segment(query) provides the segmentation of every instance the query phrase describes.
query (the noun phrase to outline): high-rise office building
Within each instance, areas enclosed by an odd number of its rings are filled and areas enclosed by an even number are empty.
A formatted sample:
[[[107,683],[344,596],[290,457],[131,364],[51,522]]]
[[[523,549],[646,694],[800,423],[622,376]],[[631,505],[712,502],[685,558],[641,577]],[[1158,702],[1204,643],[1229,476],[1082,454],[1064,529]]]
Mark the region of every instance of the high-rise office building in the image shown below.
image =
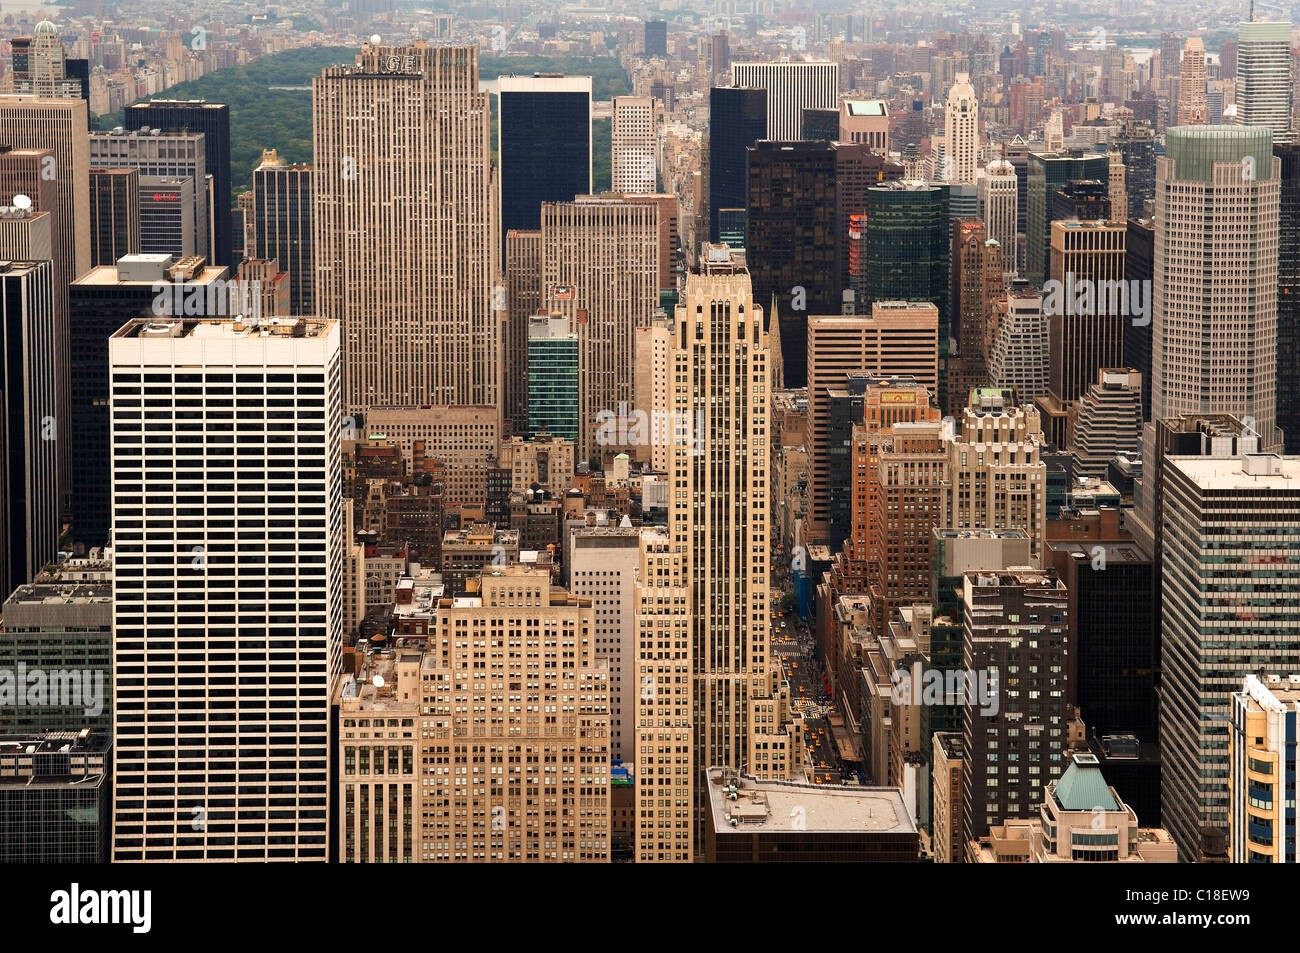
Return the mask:
[[[110,546],[112,469],[111,464],[112,425],[109,362],[109,338],[132,319],[156,316],[155,304],[163,288],[172,312],[178,284],[183,308],[184,296],[189,294],[201,309],[200,316],[224,316],[224,312],[208,311],[209,290],[229,276],[226,269],[207,265],[201,258],[179,263],[172,256],[142,255],[121,257],[116,264],[93,268],[70,286],[71,329],[70,364],[72,369],[70,430],[77,457],[77,478],[72,491],[73,540],[89,547]]]
[[[1180,68],[1176,122],[1178,126],[1208,123],[1206,93],[1206,61],[1204,44],[1201,38],[1193,36],[1185,41]]]
[[[1277,405],[1277,425],[1283,432],[1285,451],[1290,454],[1300,452],[1300,143],[1274,144],[1273,153],[1279,164],[1280,181],[1279,200],[1277,327],[1276,397]]]
[[[1291,23],[1252,21],[1239,23],[1236,66],[1236,94],[1237,122],[1247,125],[1263,125],[1271,128],[1274,143],[1290,143],[1295,139],[1292,116],[1293,81],[1292,76]]]
[[[400,445],[408,472],[414,472],[421,459],[438,460],[445,464],[444,499],[449,504],[485,502],[489,471],[496,466],[501,438],[500,410],[494,405],[432,405],[416,407],[374,407],[365,416],[365,435],[381,434]],[[423,445],[423,458],[417,448]]]
[[[890,150],[890,122],[887,100],[877,100],[843,99],[840,105],[840,124],[838,140],[845,143],[865,144],[874,152],[887,156]]]
[[[671,328],[667,312],[656,312],[649,326],[636,328],[634,335],[634,409],[646,414],[650,420],[671,421],[672,381]],[[659,473],[667,473],[671,464],[672,455],[671,442],[661,439],[643,440],[631,450],[632,456]]]
[[[47,99],[85,99],[81,78],[68,72],[73,63],[68,60],[56,25],[45,19],[37,24],[31,37],[16,37],[12,39],[13,57],[13,92]]]
[[[140,173],[136,168],[124,169],[93,168],[89,171],[91,260],[92,267],[112,265],[122,256],[139,254],[141,250],[141,218]]]
[[[832,448],[830,423],[831,391],[844,387],[848,373],[869,373],[879,376],[907,375],[933,393],[938,381],[937,311],[931,303],[873,302],[871,315],[809,317],[807,333],[807,355],[809,482],[806,538],[821,545],[829,541],[831,497],[846,494],[846,486],[830,478],[830,463]]]
[[[1051,285],[1045,290],[1044,309],[1049,321],[1050,359],[1049,394],[1039,400],[1048,440],[1059,449],[1069,443],[1069,416],[1078,400],[1089,390],[1101,369],[1122,364],[1124,325],[1137,316],[1124,279],[1126,223],[1122,221],[1056,221],[1051,222]]]
[[[652,97],[616,96],[613,100],[613,112],[611,130],[611,186],[613,191],[627,193],[644,193],[657,191],[657,130],[655,101]]]
[[[1013,406],[1004,394],[987,388],[974,392],[970,406],[964,409],[947,441],[949,461],[948,483],[945,487],[940,527],[959,531],[986,529],[1023,531],[1029,537],[1031,561],[1041,566],[1046,518],[1046,465],[1042,458],[1043,443],[1040,414],[1030,405]]]
[[[1165,457],[1163,473],[1162,647],[1160,721],[1162,768],[1162,821],[1178,844],[1181,860],[1194,860],[1204,826],[1229,829],[1231,697],[1248,674],[1300,671],[1300,569],[1289,560],[1300,541],[1300,458],[1244,453],[1238,457]]]
[[[837,233],[837,169],[835,145],[824,142],[761,142],[749,151],[746,251],[755,302],[767,310],[775,298],[786,387],[803,386],[806,366],[807,319],[810,314],[841,314]]]
[[[1163,32],[1160,37],[1160,78],[1163,79],[1178,75],[1182,43],[1177,34],[1170,32]]]
[[[693,791],[703,782],[695,779],[693,704],[694,693],[690,588],[684,569],[684,554],[675,548],[672,538],[664,531],[646,528],[640,531],[634,614],[636,712],[635,716],[636,814],[635,852],[637,862],[691,862],[694,854]]]
[[[997,242],[1001,250],[1004,275],[1015,276],[1017,266],[1018,216],[1018,181],[1014,167],[1007,160],[996,160],[987,164],[977,182],[979,217],[985,224],[988,237]]]
[[[674,333],[674,412],[693,423],[694,441],[675,441],[673,467],[677,487],[670,498],[669,529],[675,550],[684,555],[683,576],[689,586],[694,736],[693,761],[697,834],[702,817],[699,810],[705,770],[712,765],[748,762],[752,709],[766,681],[769,661],[769,598],[768,547],[751,545],[756,538],[768,538],[768,463],[769,344],[761,307],[752,296],[749,275],[724,246],[704,246],[700,272],[688,275],[683,302],[678,306]]]
[[[6,594],[35,578],[56,556],[61,528],[57,448],[56,326],[53,263],[49,260],[0,262],[0,347],[5,383],[0,396],[4,420],[0,450],[0,581]]]
[[[70,424],[68,285],[91,266],[89,215],[88,105],[85,100],[55,100],[26,96],[0,96],[0,126],[11,150],[50,150],[33,161],[29,158],[20,159],[26,184],[19,191],[33,200],[32,210],[51,212],[53,246],[55,311],[56,416],[60,433],[66,434]],[[73,484],[73,442],[58,440],[60,508],[67,509]],[[50,193],[32,179],[46,179],[53,173],[55,186],[49,208],[43,204]],[[12,205],[13,192],[0,193],[0,205]],[[7,165],[6,150],[0,149],[0,166]]]
[[[787,142],[801,139],[803,110],[807,108],[838,109],[839,65],[833,62],[801,62],[755,63],[732,63],[733,84],[738,87],[763,88],[767,93],[767,139]]]
[[[501,392],[499,354],[504,295],[492,294],[501,269],[492,175],[488,94],[479,90],[478,52],[476,47],[431,47],[419,41],[411,47],[363,45],[353,67],[328,67],[313,82],[316,311],[340,323],[344,354],[345,407],[350,414],[378,405],[498,405]]]
[[[1128,214],[1135,218],[1147,217],[1146,202],[1154,202],[1155,184],[1155,149],[1154,134],[1150,125],[1129,120],[1124,123],[1120,133],[1112,141],[1113,148],[1119,151],[1123,164],[1128,203]],[[1119,217],[1112,208],[1112,217]]]
[[[643,33],[643,49],[646,58],[667,56],[667,20],[650,20],[644,22]]]
[[[591,599],[594,607],[592,628],[595,657],[606,662],[609,680],[609,741],[611,758],[627,762],[634,762],[635,726],[638,701],[636,609],[636,590],[641,557],[640,529],[632,526],[580,527],[573,531],[569,546],[569,589],[574,595]]]
[[[1153,288],[1155,229],[1153,220],[1146,218],[1130,218],[1127,224],[1125,278],[1132,288]],[[1144,419],[1149,419],[1151,412],[1151,378],[1154,307],[1153,295],[1149,295],[1153,310],[1150,320],[1132,319],[1124,323],[1123,364],[1138,371],[1142,376],[1142,402]]]
[[[634,329],[648,325],[659,301],[659,207],[654,204],[628,201],[617,195],[579,197],[576,201],[544,204],[542,212],[541,266],[541,309],[547,313],[557,312],[566,316],[579,340],[579,431],[575,439],[582,461],[601,454],[600,415],[621,414],[620,406],[630,406],[633,398]]]
[[[957,218],[953,224],[950,303],[952,316],[950,328],[956,354],[947,361],[948,383],[946,412],[955,417],[965,407],[970,389],[988,385],[988,345],[991,339],[994,304],[1004,287],[1004,262],[1000,246],[989,238],[984,222],[973,218]]]
[[[1243,678],[1240,690],[1231,695],[1228,845],[1233,863],[1296,863],[1295,820],[1290,807],[1296,800],[1295,741],[1300,713],[1300,676],[1248,675]]]
[[[950,334],[949,271],[952,237],[947,189],[940,186],[908,181],[884,183],[868,190],[866,275],[854,292],[863,309],[871,302],[882,300],[928,301],[936,305],[939,317],[940,381],[936,398],[942,407],[946,392],[943,366],[947,354]]]
[[[102,864],[108,861],[112,824],[112,788],[110,784],[113,742],[110,733],[79,729],[75,731],[42,731],[0,735],[0,862],[7,864],[24,863]]]
[[[975,183],[980,144],[978,110],[978,101],[968,73],[958,73],[955,81],[948,92],[945,108],[945,128],[944,133],[945,151],[941,179],[948,182],[961,183]]]
[[[996,388],[1013,390],[1020,400],[1031,401],[1048,394],[1050,362],[1049,319],[1044,312],[1043,293],[1031,290],[1027,282],[1017,282],[995,301],[989,346],[988,364],[990,383]]]
[[[577,196],[592,193],[592,131],[591,108],[592,79],[588,76],[537,75],[531,77],[503,76],[498,80],[499,171],[498,176],[502,236],[512,229],[539,229],[542,203],[571,201]]]
[[[1052,209],[1052,196],[1073,181],[1093,181],[1099,183],[1103,196],[1107,191],[1109,160],[1104,154],[1089,154],[1073,155],[1050,153],[1030,153],[1027,162],[1026,211],[1026,264],[1025,277],[1034,286],[1041,286],[1048,277],[1050,260],[1050,225],[1053,218]]]
[[[1073,473],[1083,477],[1104,478],[1110,461],[1120,454],[1135,456],[1139,453],[1143,426],[1140,371],[1122,368],[1099,368],[1097,380],[1077,402],[1077,417],[1072,428],[1068,448],[1074,460]]]
[[[963,773],[963,835],[968,845],[1007,820],[1032,816],[1041,800],[1044,787],[1061,776],[1066,767],[1068,628],[1068,593],[1055,572],[1013,568],[1000,572],[965,572],[962,593],[963,663],[968,682],[962,707]],[[981,692],[979,674],[988,675]]]
[[[526,433],[528,426],[528,346],[530,317],[538,313],[541,305],[541,231],[512,229],[505,234],[504,266],[507,316],[502,331],[502,349],[501,356],[504,400],[503,417],[510,422],[514,433]]]
[[[212,204],[205,218],[210,224],[210,246],[212,264],[232,266],[232,221],[229,212],[232,203],[230,171],[230,123],[229,105],[204,101],[151,100],[126,106],[123,125],[128,129],[147,128],[179,133],[202,133],[204,137],[205,167],[212,180]],[[196,183],[196,192],[203,191]]]
[[[710,92],[709,131],[709,179],[710,241],[722,242],[720,230],[722,210],[745,210],[748,202],[747,151],[760,140],[766,138],[767,118],[767,92],[763,88],[713,87]]]
[[[1270,130],[1260,126],[1198,126],[1168,130],[1165,156],[1158,163],[1153,294],[1152,413],[1155,419],[1189,413],[1231,413],[1248,420],[1260,435],[1263,449],[1270,450],[1281,442],[1275,428],[1276,403],[1279,162],[1273,155]]]
[[[133,319],[108,342],[112,384],[113,442],[115,797],[113,861],[325,861],[329,854],[331,698],[340,669],[344,540],[339,441],[341,386],[338,327],[335,322],[299,319],[261,328],[225,319]],[[175,410],[161,423],[141,407],[143,386]],[[298,417],[285,421],[283,408],[291,402]],[[229,776],[246,778],[237,792]],[[172,528],[159,534],[159,520]]]
[[[48,704],[22,704],[11,693],[0,705],[0,734],[30,733],[43,731],[72,732],[87,728],[104,733],[112,729],[112,561],[94,552],[91,559],[66,559],[57,566],[43,571],[34,581],[17,587],[3,604],[4,627],[0,632],[0,671],[10,672],[17,683],[24,683],[23,670],[57,673],[69,685],[81,690],[47,699]]]
[[[143,129],[129,132],[95,132],[90,134],[90,160],[92,167],[108,169],[136,169],[139,175],[142,252],[152,254],[171,254],[180,257],[199,255],[212,260],[210,215],[215,204],[210,189],[215,181],[206,166],[206,137],[203,133],[162,132],[158,130]]]
[[[1114,220],[1127,221],[1128,217],[1128,197],[1126,179],[1126,171],[1121,153],[1113,149],[1108,152],[1109,165],[1108,170],[1108,181],[1109,217]]]
[[[440,599],[421,670],[422,701],[421,806],[418,823],[421,862],[608,862],[610,849],[609,679],[606,661],[596,655],[592,600],[552,588],[549,572],[512,566],[481,575],[468,595]],[[536,711],[516,703],[514,683],[536,685]],[[497,770],[497,760],[521,769],[502,777]],[[441,766],[464,763],[464,777]],[[482,718],[471,711],[479,707],[487,714]]]
[[[561,313],[531,316],[529,320],[527,344],[527,433],[531,437],[544,432],[577,443],[585,429],[582,424],[580,371],[581,338],[571,330],[569,319]]]
[[[253,246],[245,251],[246,257],[275,261],[279,271],[287,275],[289,291],[289,315],[315,316],[315,269],[313,251],[313,170],[309,165],[285,164],[274,150],[264,150],[261,163],[253,172]]]

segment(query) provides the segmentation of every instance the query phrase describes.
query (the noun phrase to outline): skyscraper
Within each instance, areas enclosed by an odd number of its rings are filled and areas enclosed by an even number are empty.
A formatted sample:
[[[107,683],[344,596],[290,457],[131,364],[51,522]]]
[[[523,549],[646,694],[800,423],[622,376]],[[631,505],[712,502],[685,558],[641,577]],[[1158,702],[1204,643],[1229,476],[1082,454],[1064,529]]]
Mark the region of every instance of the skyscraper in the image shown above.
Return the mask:
[[[975,183],[979,150],[978,101],[968,73],[958,73],[955,82],[949,90],[945,110],[945,154],[941,180],[959,183]]]
[[[54,263],[56,395],[58,430],[65,435],[70,424],[68,285],[90,267],[89,167],[87,137],[88,105],[85,100],[54,100],[25,96],[0,96],[0,126],[12,150],[49,150],[34,163],[24,165],[25,186],[18,191],[33,199],[32,209],[52,213],[52,258]],[[61,510],[69,504],[73,481],[73,443],[62,438],[57,442]],[[55,187],[50,208],[43,204],[50,193],[32,179],[46,180],[53,174]],[[0,205],[12,205],[14,191],[0,194]],[[0,165],[5,165],[5,151],[0,148]]]
[[[747,63],[732,63],[733,83],[736,87],[763,88],[767,93],[767,140],[792,141],[802,138],[802,118],[804,108],[838,109],[839,67],[835,62],[811,61],[807,62]]]
[[[1251,22],[1239,23],[1236,68],[1236,95],[1237,119],[1240,124],[1269,126],[1275,143],[1289,143],[1295,139],[1291,115],[1293,91],[1291,64],[1291,24],[1287,22]]]
[[[538,313],[541,302],[541,229],[515,230],[506,231],[504,263],[507,315],[503,330],[503,339],[501,356],[504,400],[503,417],[512,423],[514,433],[526,433],[528,426],[528,346],[530,317]]]
[[[751,545],[751,540],[768,538],[768,335],[764,328],[763,309],[752,297],[748,273],[723,246],[704,246],[700,272],[689,274],[674,333],[674,413],[692,422],[693,440],[675,441],[673,471],[677,487],[670,497],[669,530],[675,551],[684,554],[683,577],[689,587],[694,735],[693,757],[697,835],[701,818],[699,803],[708,766],[746,763],[753,726],[749,716],[756,696],[762,694],[768,670],[769,626],[768,547]]]
[[[937,337],[937,312],[931,303],[873,302],[871,315],[809,317],[807,331],[808,441],[810,477],[806,537],[817,543],[829,543],[831,498],[847,494],[847,488],[830,477],[830,391],[844,387],[846,374],[866,372],[881,376],[907,375],[932,393],[937,385],[938,344]]]
[[[37,24],[31,38],[14,38],[14,92],[49,99],[84,99],[81,80],[69,74],[69,63],[55,23],[45,20]]]
[[[170,132],[144,129],[130,132],[95,132],[90,134],[90,160],[92,167],[108,169],[136,169],[139,174],[142,251],[152,254],[170,254],[182,257],[197,255],[212,260],[210,209],[224,209],[209,188],[215,188],[215,180],[206,164],[206,135],[202,133]]]
[[[530,77],[503,76],[498,79],[499,125],[499,185],[502,235],[513,229],[539,229],[542,203],[571,201],[577,196],[592,193],[592,169],[591,76],[540,75]]]
[[[1283,431],[1286,453],[1300,453],[1300,143],[1275,144],[1273,152],[1280,165],[1278,266],[1277,381],[1277,425]]]
[[[1176,119],[1179,126],[1208,123],[1206,95],[1206,64],[1204,44],[1200,37],[1193,36],[1186,39],[1180,66],[1179,93]]]
[[[593,600],[552,588],[548,571],[507,567],[481,576],[468,595],[440,600],[421,669],[423,720],[428,722],[428,738],[422,740],[421,801],[417,820],[421,862],[608,862],[610,846],[609,678],[607,661],[595,655]],[[536,684],[536,710],[550,712],[543,720],[515,701],[514,683]],[[438,766],[464,763],[472,784]],[[496,758],[522,769],[502,778],[496,768]],[[491,713],[483,724],[470,711],[478,706]],[[501,678],[485,678],[485,670],[501,673]]]
[[[1166,156],[1158,161],[1153,299],[1152,414],[1156,419],[1187,413],[1233,413],[1257,430],[1266,451],[1281,442],[1275,428],[1276,402],[1279,161],[1273,157],[1270,129],[1258,126],[1206,126],[1174,128],[1167,133]]]
[[[140,254],[141,233],[140,196],[140,175],[137,169],[124,169],[92,168],[89,173],[90,201],[91,265],[95,267],[115,264],[121,256]]]
[[[328,858],[330,700],[340,670],[344,539],[339,448],[340,406],[339,332],[336,323],[301,319],[262,329],[225,319],[133,319],[110,339],[112,394],[115,672],[114,861],[322,861]],[[145,380],[175,412],[158,422],[139,406]],[[299,416],[286,422],[282,410],[249,408],[285,407],[292,400]],[[195,456],[194,439],[203,440],[205,453]],[[149,531],[140,504],[148,498]],[[243,409],[231,407],[233,389]],[[244,777],[238,790],[228,779]],[[159,519],[172,527],[159,534]]]
[[[1041,286],[1048,277],[1050,256],[1050,226],[1052,219],[1052,196],[1073,181],[1093,181],[1099,183],[1103,196],[1107,191],[1109,162],[1105,155],[1093,153],[1078,155],[1046,153],[1030,153],[1028,157],[1026,199],[1026,264],[1025,277],[1034,286]]]
[[[611,181],[613,191],[628,193],[655,192],[657,179],[656,152],[657,138],[655,101],[652,97],[620,96],[613,98],[613,113],[611,129]]]
[[[212,215],[206,217],[210,223],[210,256],[213,264],[232,266],[232,221],[229,211],[232,204],[230,170],[230,129],[228,105],[203,101],[152,100],[126,106],[123,123],[127,129],[148,128],[180,133],[202,133],[204,137],[205,169],[212,178]],[[196,193],[203,191],[196,182]]]
[[[1300,570],[1289,557],[1300,544],[1300,458],[1244,453],[1237,457],[1166,457],[1163,470],[1162,668],[1160,714],[1162,768],[1161,815],[1185,862],[1195,859],[1202,827],[1229,828],[1230,758],[1229,734],[1230,698],[1248,674],[1291,673],[1300,670]],[[1269,129],[1252,129],[1268,137]]]
[[[412,47],[363,45],[353,67],[328,67],[313,81],[316,296],[316,311],[339,322],[343,339],[345,407],[353,414],[375,405],[498,404],[500,393],[499,332],[506,296],[492,293],[501,269],[490,152],[488,95],[479,88],[477,47],[431,47],[419,41]]]
[[[1003,274],[1014,277],[1017,269],[1017,255],[1018,181],[1014,167],[1007,160],[995,160],[987,165],[978,180],[979,217],[985,224],[989,238],[997,242],[1001,250]]]
[[[569,321],[561,312],[549,315],[535,315],[529,318],[527,344],[527,435],[532,436],[543,433],[577,442],[584,429],[581,425],[580,336],[571,330]]]
[[[667,56],[667,20],[650,20],[644,22],[643,31],[643,49],[646,58]]]
[[[1288,676],[1247,674],[1240,689],[1231,696],[1229,844],[1233,863],[1297,863],[1296,846],[1290,833],[1295,828],[1289,805],[1296,801],[1296,773],[1291,770],[1300,706],[1300,677],[1293,673]]]
[[[633,398],[634,329],[648,325],[659,300],[658,205],[626,201],[621,196],[582,196],[575,201],[543,205],[541,252],[542,278],[541,309],[565,315],[579,340],[579,430],[576,439],[580,460],[588,460],[600,453],[599,414],[621,414],[620,406],[630,406]]]
[[[313,172],[311,166],[285,164],[274,150],[264,151],[261,164],[253,171],[252,188],[254,199],[253,231],[254,246],[246,250],[247,258],[274,260],[289,280],[289,315],[315,316],[315,273],[313,249]]]
[[[53,263],[48,259],[24,262],[0,262],[0,363],[5,369],[3,390],[0,396],[3,412],[0,454],[0,581],[7,593],[32,580],[57,555],[61,512],[57,466],[55,415],[57,407],[54,272]]]
[[[865,277],[856,289],[856,299],[864,309],[871,302],[884,300],[929,301],[938,308],[940,361],[940,381],[936,398],[940,407],[945,406],[946,390],[945,366],[951,332],[949,318],[949,263],[952,241],[947,190],[944,186],[908,181],[884,183],[868,190],[866,258]]]
[[[710,240],[720,242],[720,212],[724,209],[746,209],[748,200],[747,167],[747,151],[766,136],[767,114],[767,92],[760,88],[714,87],[710,92],[709,133],[709,178]]]
[[[787,387],[803,386],[806,367],[807,316],[811,314],[837,314],[841,312],[837,234],[837,170],[835,146],[825,142],[761,142],[749,150],[746,249],[754,299],[762,308],[770,308],[774,296],[779,306],[780,343]]]

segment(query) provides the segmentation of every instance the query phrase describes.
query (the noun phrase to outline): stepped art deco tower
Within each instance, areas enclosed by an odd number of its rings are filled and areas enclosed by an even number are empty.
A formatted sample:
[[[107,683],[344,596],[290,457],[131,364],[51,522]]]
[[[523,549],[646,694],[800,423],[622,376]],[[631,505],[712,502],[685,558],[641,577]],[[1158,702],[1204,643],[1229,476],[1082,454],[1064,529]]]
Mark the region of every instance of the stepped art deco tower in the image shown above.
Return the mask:
[[[345,410],[351,415],[381,405],[498,405],[500,392],[499,331],[506,315],[490,150],[489,95],[478,90],[478,53],[475,47],[432,47],[420,42],[407,48],[364,43],[353,67],[328,67],[313,82],[316,308],[321,316],[339,321],[343,336]]]

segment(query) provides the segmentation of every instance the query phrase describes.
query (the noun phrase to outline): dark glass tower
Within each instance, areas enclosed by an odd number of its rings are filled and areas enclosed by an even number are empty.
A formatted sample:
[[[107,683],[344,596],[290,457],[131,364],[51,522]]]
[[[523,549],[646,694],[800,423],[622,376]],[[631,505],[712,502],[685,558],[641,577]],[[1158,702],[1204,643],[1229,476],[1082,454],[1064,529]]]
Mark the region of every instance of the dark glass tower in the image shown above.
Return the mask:
[[[928,301],[935,304],[939,312],[939,338],[941,354],[945,354],[949,335],[949,264],[951,245],[947,189],[943,186],[909,182],[888,182],[868,190],[866,258],[865,273],[858,289],[857,302],[859,313],[869,313],[871,303],[877,301]]]
[[[713,242],[722,241],[721,224],[723,210],[744,210],[747,206],[747,150],[765,137],[767,121],[766,90],[759,88],[715,87],[710,92],[709,169],[710,237]]]
[[[1155,235],[1154,222],[1149,219],[1129,218],[1127,230],[1125,257],[1125,280],[1147,282],[1143,287],[1150,287],[1154,272],[1154,251]],[[1124,326],[1124,362],[1126,366],[1140,371],[1142,375],[1142,401],[1144,420],[1150,420],[1152,412],[1151,383],[1153,326],[1151,321],[1141,324],[1129,319]],[[1281,342],[1281,330],[1279,326],[1279,345]],[[1279,364],[1279,384],[1281,371]]]
[[[1071,155],[1051,153],[1031,153],[1028,158],[1026,237],[1026,279],[1034,286],[1041,286],[1048,276],[1053,194],[1073,181],[1096,180],[1105,191],[1109,184],[1109,158],[1101,154]]]
[[[1281,161],[1279,215],[1277,357],[1277,424],[1284,432],[1284,450],[1286,454],[1300,454],[1300,143],[1274,144],[1274,155]]]
[[[205,166],[208,174],[213,175],[213,213],[209,218],[213,234],[212,264],[229,267],[232,263],[231,204],[229,105],[203,101],[153,100],[127,106],[124,115],[124,128],[137,129],[146,126],[169,132],[202,132],[205,136]]]
[[[651,20],[644,23],[644,56],[649,57],[667,57],[667,20]]]
[[[785,387],[798,388],[806,384],[807,316],[841,314],[836,226],[838,213],[836,152],[831,142],[760,142],[749,151],[746,256],[751,277],[754,303],[768,310],[776,298]]]
[[[255,195],[254,230],[254,248],[244,250],[247,258],[276,259],[279,269],[288,275],[290,292],[290,315],[315,315],[313,237],[312,168],[304,165],[288,166],[265,161],[253,172],[253,190]]]
[[[592,191],[591,134],[591,78],[538,74],[532,77],[501,77],[499,89],[499,173],[502,241],[511,229],[539,230],[541,205],[546,202],[569,202]]]

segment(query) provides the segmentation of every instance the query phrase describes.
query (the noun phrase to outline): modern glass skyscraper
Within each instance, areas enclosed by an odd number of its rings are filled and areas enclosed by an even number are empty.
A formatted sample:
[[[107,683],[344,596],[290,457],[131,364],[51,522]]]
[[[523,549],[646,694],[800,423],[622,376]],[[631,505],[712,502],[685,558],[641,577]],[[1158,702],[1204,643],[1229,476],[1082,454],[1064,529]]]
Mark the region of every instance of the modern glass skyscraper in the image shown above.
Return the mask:
[[[1052,153],[1030,153],[1028,157],[1026,198],[1026,278],[1033,286],[1040,286],[1047,280],[1050,263],[1050,224],[1052,220],[1052,196],[1071,182],[1087,180],[1099,183],[1101,195],[1108,195],[1109,181],[1109,158],[1102,154],[1071,155]]]
[[[726,241],[722,237],[722,211],[745,210],[747,203],[747,150],[766,136],[767,108],[767,92],[760,88],[713,87],[710,94],[709,133],[709,181],[710,239],[715,242]]]
[[[310,165],[289,165],[280,160],[275,150],[263,151],[263,161],[253,173],[254,212],[253,221],[254,246],[247,250],[247,257],[275,261],[289,279],[290,315],[315,315],[315,276],[313,246],[313,171]]]
[[[858,310],[868,309],[874,301],[929,301],[937,306],[939,314],[939,343],[941,358],[947,353],[949,336],[949,264],[952,242],[947,189],[943,186],[908,181],[886,183],[868,190],[866,269],[856,294]]]
[[[211,263],[222,266],[232,266],[232,219],[229,211],[232,205],[230,171],[230,126],[228,105],[203,101],[151,100],[127,106],[124,113],[124,124],[126,129],[155,128],[165,132],[200,132],[204,134],[205,162],[206,173],[213,177],[213,214],[210,218]],[[195,193],[203,191],[201,183],[196,182]]]
[[[578,442],[580,431],[579,335],[571,332],[568,320],[562,315],[536,315],[529,319],[527,350],[528,366],[528,433],[530,437],[545,432],[556,437]]]
[[[1291,109],[1293,91],[1291,77],[1291,24],[1287,22],[1252,22],[1239,23],[1236,86],[1237,121],[1242,124],[1267,126],[1273,131],[1273,142],[1283,143],[1293,141]]]
[[[1289,454],[1300,453],[1300,143],[1274,144],[1273,154],[1280,163],[1280,196],[1279,205],[1277,327],[1277,426],[1283,431],[1285,452]]]
[[[512,229],[539,229],[542,203],[569,201],[592,192],[592,169],[591,76],[536,75],[531,77],[502,76],[498,81],[499,193],[502,236]]]

